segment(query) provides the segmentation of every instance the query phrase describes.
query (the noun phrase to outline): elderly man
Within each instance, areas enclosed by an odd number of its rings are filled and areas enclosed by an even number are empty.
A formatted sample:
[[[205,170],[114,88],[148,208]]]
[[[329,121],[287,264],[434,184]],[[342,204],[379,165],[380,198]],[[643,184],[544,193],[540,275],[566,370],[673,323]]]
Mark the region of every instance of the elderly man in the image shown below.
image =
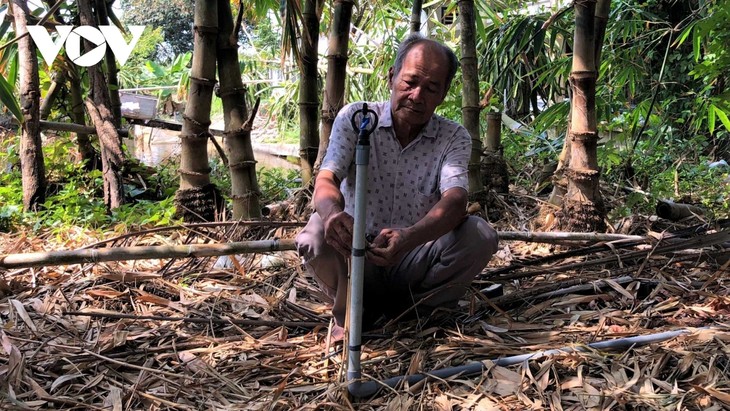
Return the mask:
[[[417,35],[411,35],[400,45],[394,66],[390,68],[388,77],[391,96],[389,101],[367,104],[379,116],[379,123],[370,137],[371,151],[368,171],[366,232],[371,239],[366,255],[364,298],[364,321],[376,319],[382,314],[395,315],[413,306],[431,309],[438,306],[453,305],[463,296],[474,277],[484,268],[497,248],[497,234],[483,219],[466,215],[468,181],[467,171],[471,142],[468,132],[458,124],[434,114],[436,107],[443,102],[458,67],[457,58],[448,47]],[[350,121],[354,112],[362,107],[362,102],[344,106],[335,120],[327,152],[315,182],[313,201],[315,212],[296,240],[298,251],[308,271],[314,276],[325,293],[333,299],[332,313],[338,328],[344,325],[348,287],[348,258],[351,252],[354,206],[355,171],[354,158],[357,134]]]

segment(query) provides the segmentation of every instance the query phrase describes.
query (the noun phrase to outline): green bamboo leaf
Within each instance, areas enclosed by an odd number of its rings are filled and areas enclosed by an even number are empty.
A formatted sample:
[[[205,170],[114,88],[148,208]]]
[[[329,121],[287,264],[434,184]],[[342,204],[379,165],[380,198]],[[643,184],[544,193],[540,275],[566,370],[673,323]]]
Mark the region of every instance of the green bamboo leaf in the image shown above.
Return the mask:
[[[713,133],[715,128],[715,115],[716,107],[712,104],[710,104],[708,108],[708,113],[707,111],[708,117],[708,126],[710,133]]]
[[[14,85],[17,83],[19,70],[19,61],[17,48],[12,48],[10,51],[9,62],[6,80],[10,84]]]
[[[694,27],[696,23],[697,22],[693,22],[687,26],[682,32],[678,38],[676,42],[676,45],[682,45],[689,35],[694,31]]]
[[[5,78],[1,73],[0,76],[0,102],[7,107],[10,112],[14,115],[20,124],[24,123],[23,122],[23,116],[17,99],[14,94],[14,88]]]
[[[693,33],[693,48],[694,58],[695,62],[698,62],[700,58],[700,54],[701,36],[696,29]]]
[[[719,117],[725,128],[729,131],[730,131],[730,119],[728,119],[727,113],[723,110],[715,106],[715,114]]]

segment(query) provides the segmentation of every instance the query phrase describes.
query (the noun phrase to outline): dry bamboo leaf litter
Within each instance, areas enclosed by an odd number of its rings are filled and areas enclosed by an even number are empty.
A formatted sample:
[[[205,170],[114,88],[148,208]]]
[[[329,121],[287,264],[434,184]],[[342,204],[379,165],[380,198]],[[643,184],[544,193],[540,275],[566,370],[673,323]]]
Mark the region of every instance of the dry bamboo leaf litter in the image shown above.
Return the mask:
[[[0,407],[35,409],[379,409],[570,409],[630,407],[639,409],[723,409],[730,387],[728,376],[728,294],[724,279],[728,269],[703,257],[719,248],[699,245],[688,250],[656,255],[636,273],[650,251],[640,247],[611,249],[511,270],[509,274],[538,269],[542,275],[504,281],[505,294],[524,293],[517,306],[493,307],[467,295],[460,308],[374,330],[364,335],[363,372],[370,378],[382,379],[513,355],[683,327],[712,327],[665,342],[615,353],[594,352],[566,353],[507,367],[494,367],[480,377],[457,376],[383,391],[376,398],[348,399],[344,383],[341,345],[327,346],[328,307],[321,293],[290,254],[283,265],[261,267],[261,257],[245,256],[229,268],[212,269],[215,259],[122,262],[0,272],[7,294],[0,302],[2,354],[0,358]],[[260,320],[321,323],[319,327],[286,327],[271,325],[241,325],[223,321],[194,322],[141,319],[90,318],[63,314],[87,310],[141,316]],[[213,241],[221,234],[220,229],[192,235],[182,229],[177,236],[124,236],[123,245]],[[490,269],[554,252],[552,246],[535,247],[512,242],[501,245],[505,252],[491,264]],[[606,284],[564,295],[530,294],[545,284],[580,278],[586,284]],[[29,250],[54,249],[52,242],[16,235],[1,241]],[[78,234],[68,249],[96,240]],[[629,284],[618,280],[630,266],[636,268]],[[644,260],[614,257],[643,250]],[[577,263],[611,258],[613,262],[575,267]],[[249,234],[253,240],[270,234],[267,229]]]

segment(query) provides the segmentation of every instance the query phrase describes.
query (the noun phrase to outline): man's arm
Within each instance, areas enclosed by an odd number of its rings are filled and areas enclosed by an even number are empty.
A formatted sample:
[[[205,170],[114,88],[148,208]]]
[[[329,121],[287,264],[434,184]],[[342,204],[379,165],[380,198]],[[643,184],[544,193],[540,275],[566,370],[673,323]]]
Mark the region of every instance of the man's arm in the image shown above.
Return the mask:
[[[333,172],[329,170],[321,169],[318,174],[315,181],[315,187],[313,195],[313,202],[314,208],[321,218],[324,224],[325,241],[343,255],[347,256],[351,253],[353,222],[353,217],[344,212],[344,198],[339,188],[340,182]]]
[[[424,217],[412,226],[400,229],[384,229],[373,241],[371,246],[368,250],[367,257],[371,263],[381,266],[392,266],[399,262],[404,255],[419,245],[439,238],[452,230],[463,221],[466,215],[466,208],[468,196],[467,191],[459,187],[449,189],[443,193],[442,197]]]

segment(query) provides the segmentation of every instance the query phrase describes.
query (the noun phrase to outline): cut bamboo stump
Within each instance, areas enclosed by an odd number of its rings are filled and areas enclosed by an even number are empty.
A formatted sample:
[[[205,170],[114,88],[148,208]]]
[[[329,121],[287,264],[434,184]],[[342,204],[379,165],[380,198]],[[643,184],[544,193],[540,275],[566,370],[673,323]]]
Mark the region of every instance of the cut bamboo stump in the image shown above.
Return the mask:
[[[677,203],[667,200],[661,200],[657,202],[656,213],[658,217],[674,221],[678,221],[687,217],[700,215],[704,215],[704,210],[700,207],[688,204],[681,203]]]

